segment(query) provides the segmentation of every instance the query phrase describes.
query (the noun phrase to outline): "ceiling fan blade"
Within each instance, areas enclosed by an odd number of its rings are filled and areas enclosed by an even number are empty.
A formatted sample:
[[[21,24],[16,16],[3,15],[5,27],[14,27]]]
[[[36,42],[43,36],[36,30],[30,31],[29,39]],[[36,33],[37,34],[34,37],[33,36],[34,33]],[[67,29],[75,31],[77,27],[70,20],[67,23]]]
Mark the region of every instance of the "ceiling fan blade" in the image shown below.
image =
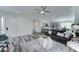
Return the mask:
[[[41,6],[42,10],[45,10],[46,8],[46,6]]]
[[[41,6],[41,8],[44,8],[44,6]]]

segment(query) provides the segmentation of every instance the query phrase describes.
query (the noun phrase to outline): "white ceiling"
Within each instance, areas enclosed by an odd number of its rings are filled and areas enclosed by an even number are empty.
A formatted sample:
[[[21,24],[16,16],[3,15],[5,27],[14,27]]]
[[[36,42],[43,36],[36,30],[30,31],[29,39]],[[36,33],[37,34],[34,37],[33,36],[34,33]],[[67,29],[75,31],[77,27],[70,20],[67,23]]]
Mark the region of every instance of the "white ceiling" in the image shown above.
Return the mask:
[[[47,10],[51,10],[49,11],[51,12],[45,15],[40,15],[36,13],[38,12],[34,10],[36,9],[40,9],[40,6],[0,6],[0,10],[1,10],[15,14],[17,14],[18,9],[20,12],[20,14],[27,16],[39,17],[43,18],[42,17],[46,18],[49,17],[49,18],[54,16],[54,17],[58,18],[59,17],[66,17],[72,15],[73,11],[72,13],[72,8],[68,6],[47,6]]]

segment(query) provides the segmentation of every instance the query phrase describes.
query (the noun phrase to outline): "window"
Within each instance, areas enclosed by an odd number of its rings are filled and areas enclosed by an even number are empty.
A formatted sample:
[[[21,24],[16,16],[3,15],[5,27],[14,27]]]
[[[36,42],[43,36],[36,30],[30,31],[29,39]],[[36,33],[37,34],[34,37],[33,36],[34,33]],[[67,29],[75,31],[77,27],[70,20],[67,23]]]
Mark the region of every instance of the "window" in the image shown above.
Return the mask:
[[[1,19],[1,34],[5,34],[5,17],[2,16]]]

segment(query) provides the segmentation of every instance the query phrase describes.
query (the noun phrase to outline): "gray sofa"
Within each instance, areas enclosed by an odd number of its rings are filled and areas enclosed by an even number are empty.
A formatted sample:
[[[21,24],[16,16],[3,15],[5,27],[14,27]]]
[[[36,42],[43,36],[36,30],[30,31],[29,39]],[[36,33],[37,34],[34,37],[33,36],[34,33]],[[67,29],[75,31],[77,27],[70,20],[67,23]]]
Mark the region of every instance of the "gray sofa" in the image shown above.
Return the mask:
[[[52,43],[50,43],[54,45],[50,47],[52,48],[48,49],[44,48],[37,43],[42,42],[38,40],[38,38],[35,39],[34,36],[30,35],[25,35],[23,36],[19,36],[8,39],[10,40],[9,43],[10,41],[9,47],[9,51],[12,52],[69,52],[74,50],[70,49],[66,46],[62,44],[51,39],[50,39]],[[37,37],[36,34],[35,37]],[[39,37],[39,36],[38,35],[38,37]]]

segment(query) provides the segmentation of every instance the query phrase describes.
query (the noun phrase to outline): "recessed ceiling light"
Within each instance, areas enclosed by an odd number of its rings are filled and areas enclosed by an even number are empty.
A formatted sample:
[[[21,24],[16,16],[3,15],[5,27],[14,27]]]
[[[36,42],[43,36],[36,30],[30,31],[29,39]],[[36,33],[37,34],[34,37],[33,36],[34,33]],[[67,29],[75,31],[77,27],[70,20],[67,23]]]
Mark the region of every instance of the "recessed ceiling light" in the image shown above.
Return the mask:
[[[21,11],[17,11],[18,15],[20,12]]]
[[[55,18],[55,16],[51,16],[54,18]]]

